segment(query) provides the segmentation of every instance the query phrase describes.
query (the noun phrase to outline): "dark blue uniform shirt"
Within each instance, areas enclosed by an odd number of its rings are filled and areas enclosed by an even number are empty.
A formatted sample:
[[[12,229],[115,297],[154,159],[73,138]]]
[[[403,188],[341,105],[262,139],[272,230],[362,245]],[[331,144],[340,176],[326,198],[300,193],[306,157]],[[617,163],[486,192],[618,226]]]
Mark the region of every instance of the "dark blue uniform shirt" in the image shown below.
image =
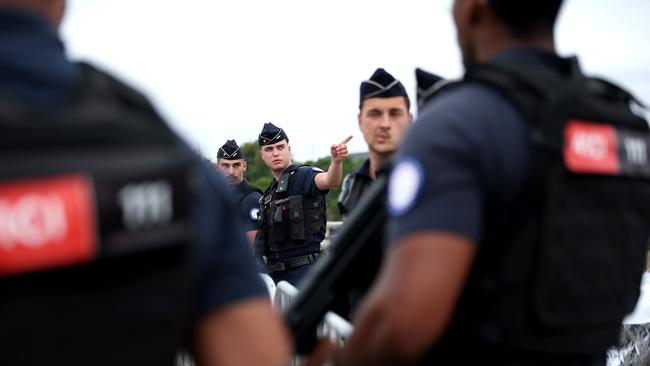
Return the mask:
[[[484,216],[491,214],[484,211],[488,200],[504,207],[513,202],[524,185],[530,158],[530,145],[525,121],[512,102],[488,86],[475,83],[465,83],[442,92],[426,105],[416,122],[407,134],[400,154],[390,177],[388,197],[388,209],[391,216],[389,223],[389,243],[395,244],[399,240],[411,234],[426,231],[440,231],[461,235],[474,241],[477,245],[481,243],[484,232]],[[538,50],[518,49],[496,55],[495,60],[523,60],[537,62],[560,71],[569,67],[568,62],[558,57]],[[603,360],[552,360],[536,360],[521,354],[497,363],[505,365],[524,364],[601,365]],[[484,362],[492,364],[487,357]]]
[[[487,195],[499,196],[499,200],[510,200],[523,181],[528,160],[528,150],[525,123],[509,101],[486,86],[467,84],[440,95],[422,112],[406,138],[401,155],[391,175],[389,187],[389,211],[394,218],[389,225],[390,243],[413,232],[432,230],[449,232],[465,236],[479,243],[482,231],[482,212]]]
[[[389,225],[390,243],[413,232],[432,230],[449,232],[465,236],[479,243],[482,236],[483,208],[487,199],[506,205],[513,200],[524,183],[530,154],[526,123],[512,102],[488,86],[474,83],[467,83],[460,86],[444,91],[427,105],[420,114],[417,122],[407,134],[389,184],[388,208],[393,218]],[[528,49],[515,49],[496,55],[494,61],[511,59],[538,62],[561,71],[569,67],[569,63],[558,57],[538,50]]]
[[[266,295],[266,291],[257,273],[249,247],[242,233],[243,229],[239,218],[230,214],[235,208],[228,198],[229,193],[226,185],[210,165],[203,164],[197,156],[196,163],[201,165],[203,179],[193,202],[194,212],[202,254],[200,294],[202,311],[206,312],[243,298]],[[0,94],[32,109],[56,108],[71,99],[81,73],[76,65],[66,59],[63,46],[55,31],[45,19],[31,13],[2,10],[0,14]]]
[[[244,230],[247,231],[259,230],[260,226],[259,215],[260,209],[260,205],[259,201],[262,196],[258,191],[251,191],[240,200],[239,199],[249,185],[249,184],[245,178],[242,182],[233,188],[233,194],[239,202],[235,202],[239,209],[241,221],[244,222]]]
[[[298,195],[314,197],[326,195],[330,190],[319,190],[314,181],[315,176],[323,171],[316,167],[311,167],[305,166],[298,168],[296,173],[292,177],[287,190],[287,196]],[[316,253],[320,252],[320,245],[325,236],[316,233],[311,239],[306,247],[286,250],[279,252],[266,251],[263,253],[269,261],[274,261],[312,253]],[[278,182],[274,179],[269,188],[271,190],[276,189]],[[296,166],[290,165],[285,171]]]

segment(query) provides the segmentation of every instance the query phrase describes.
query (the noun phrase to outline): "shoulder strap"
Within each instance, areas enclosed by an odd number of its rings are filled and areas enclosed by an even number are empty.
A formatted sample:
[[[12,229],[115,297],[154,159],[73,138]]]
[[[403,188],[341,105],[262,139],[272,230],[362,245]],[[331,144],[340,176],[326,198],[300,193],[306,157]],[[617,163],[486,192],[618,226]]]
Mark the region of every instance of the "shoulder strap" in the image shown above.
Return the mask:
[[[304,167],[309,167],[306,165],[299,165],[285,171],[281,176],[278,182],[278,185],[276,189],[275,193],[283,193],[287,191],[288,190],[291,179],[297,171]]]
[[[249,184],[246,184],[246,185],[242,191],[240,192],[238,196],[237,203],[241,203],[242,200],[250,194],[254,192],[256,192],[262,195],[265,193],[256,187]]]
[[[352,173],[348,173],[344,178],[341,187],[341,192],[340,192],[338,200],[339,204],[345,204],[349,198],[351,194],[351,188],[354,184],[356,178],[356,174]]]
[[[602,105],[607,106],[601,111],[594,111],[607,115],[612,113],[607,111],[613,104],[630,111],[630,106],[635,106],[639,109],[647,109],[644,105],[628,91],[608,81],[598,78],[587,77],[583,73],[576,58],[570,58],[570,71],[568,75],[562,75],[549,68],[539,64],[525,63],[490,63],[478,65],[468,70],[464,80],[485,83],[496,89],[514,102],[517,107],[529,123],[540,123],[540,108],[549,103],[578,102],[570,107],[579,115],[584,106],[579,103],[579,99],[591,98],[598,98]],[[643,115],[638,118],[632,127],[639,128],[646,124],[643,120]],[[588,108],[597,108],[599,105],[589,105]],[[624,110],[615,111],[620,114]]]
[[[645,107],[627,91],[610,82],[585,76],[580,69],[577,59],[573,58],[570,62],[570,71],[564,75],[540,64],[524,63],[491,63],[479,65],[469,70],[464,79],[466,81],[483,83],[493,88],[513,102],[529,126],[529,137],[536,146],[558,152],[562,151],[564,139],[562,134],[566,124],[571,119],[586,120],[643,132],[648,131],[648,124],[644,116],[633,110],[632,105],[639,110]]]

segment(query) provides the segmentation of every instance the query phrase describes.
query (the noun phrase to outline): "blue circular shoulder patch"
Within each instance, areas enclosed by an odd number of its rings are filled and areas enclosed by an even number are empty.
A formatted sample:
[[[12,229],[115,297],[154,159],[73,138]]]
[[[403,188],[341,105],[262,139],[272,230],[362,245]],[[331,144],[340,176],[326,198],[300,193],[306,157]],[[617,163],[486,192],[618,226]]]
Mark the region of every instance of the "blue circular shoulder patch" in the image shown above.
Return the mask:
[[[405,157],[396,162],[390,176],[388,191],[388,211],[391,216],[398,217],[406,213],[414,206],[422,191],[424,186],[424,172],[422,166],[419,161],[411,157]]]
[[[260,209],[256,207],[254,207],[249,211],[249,215],[252,220],[258,221],[259,219],[259,215]]]

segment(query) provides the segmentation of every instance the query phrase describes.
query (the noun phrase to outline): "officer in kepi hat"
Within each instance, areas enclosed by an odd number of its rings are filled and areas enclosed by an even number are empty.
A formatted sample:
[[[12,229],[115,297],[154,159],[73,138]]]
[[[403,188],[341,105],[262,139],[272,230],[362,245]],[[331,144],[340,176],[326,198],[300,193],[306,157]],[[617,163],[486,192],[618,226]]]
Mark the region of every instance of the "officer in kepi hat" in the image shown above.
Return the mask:
[[[247,163],[244,156],[243,150],[237,144],[235,140],[227,140],[225,144],[221,146],[217,154],[217,167],[223,174],[228,182],[232,187],[232,194],[236,205],[239,210],[242,220],[245,224],[245,233],[251,245],[254,243],[256,234],[259,229],[259,201],[262,195],[262,190],[249,184],[244,175],[247,169]]]
[[[348,157],[347,144],[352,137],[348,137],[340,143],[331,146],[332,161],[326,173],[317,167],[293,165],[291,161],[291,148],[287,135],[283,129],[267,122],[259,135],[259,142],[262,158],[272,174],[274,179],[262,197],[260,218],[261,226],[256,242],[256,248],[262,256],[266,258],[266,270],[276,282],[284,280],[296,285],[315,260],[320,251],[320,243],[324,239],[326,226],[326,205],[325,196],[329,189],[339,185],[342,179],[342,163]]]
[[[358,119],[358,125],[368,146],[368,159],[356,170],[345,176],[338,202],[340,211],[345,216],[357,205],[362,195],[374,181],[378,172],[393,158],[407,129],[412,125],[413,115],[409,112],[410,106],[410,100],[402,83],[382,68],[378,68],[369,79],[361,82]]]

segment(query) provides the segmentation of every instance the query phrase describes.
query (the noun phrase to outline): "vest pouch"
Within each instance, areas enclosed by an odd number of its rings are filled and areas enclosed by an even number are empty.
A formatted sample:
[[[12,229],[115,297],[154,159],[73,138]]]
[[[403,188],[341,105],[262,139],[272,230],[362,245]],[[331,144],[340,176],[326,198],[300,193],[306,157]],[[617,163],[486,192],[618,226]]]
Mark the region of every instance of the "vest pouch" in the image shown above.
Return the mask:
[[[292,196],[287,199],[288,201],[288,208],[287,213],[289,225],[288,224],[289,236],[290,240],[295,241],[304,241],[305,239],[304,217],[303,202],[302,196]]]
[[[542,238],[537,247],[539,254],[533,268],[535,285],[532,294],[533,311],[543,329],[569,332],[588,329],[605,331],[610,330],[615,335],[620,327],[620,319],[633,310],[639,294],[640,269],[643,268],[649,232],[650,208],[642,203],[650,201],[650,186],[646,180],[637,179],[637,184],[632,184],[633,179],[614,176],[580,175],[567,172],[563,167],[558,165],[547,177],[546,185],[548,194],[542,218]]]
[[[268,217],[269,237],[269,246],[273,249],[280,246],[286,239],[284,217],[284,204],[280,201],[272,202],[269,209],[267,210],[267,214],[271,217]]]

